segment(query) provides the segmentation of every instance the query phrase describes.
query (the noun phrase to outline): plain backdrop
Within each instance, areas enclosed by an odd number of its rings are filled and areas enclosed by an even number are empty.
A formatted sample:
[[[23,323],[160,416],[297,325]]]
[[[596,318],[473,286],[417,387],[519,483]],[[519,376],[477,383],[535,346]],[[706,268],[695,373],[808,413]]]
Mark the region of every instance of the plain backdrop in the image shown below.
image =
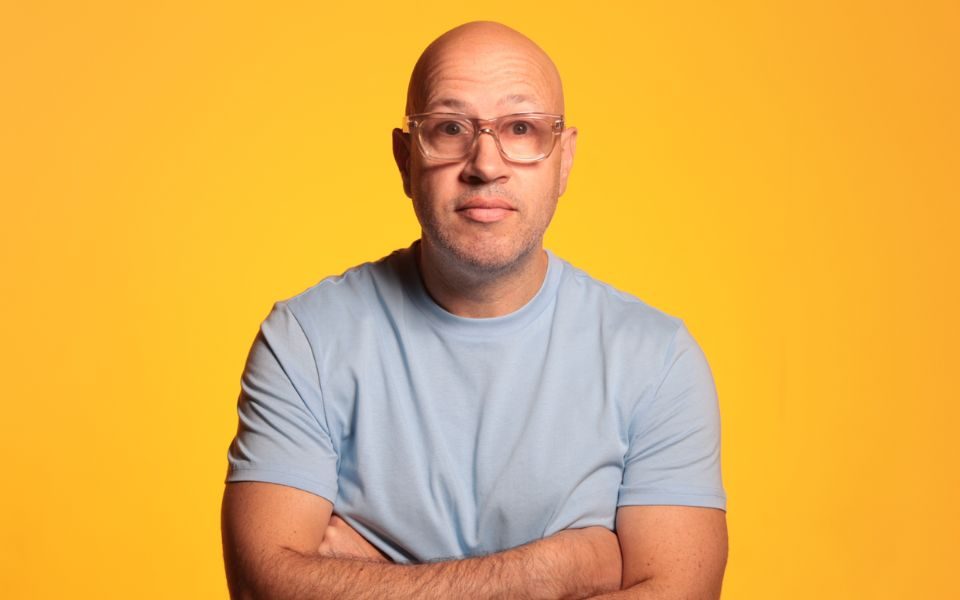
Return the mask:
[[[454,3],[8,2],[0,6],[0,299],[2,310],[0,449],[4,473],[0,507],[0,593],[6,598],[226,598],[219,535],[219,509],[244,357],[273,302],[295,295],[323,278],[411,243],[420,233],[391,157],[390,130],[401,122],[408,71],[426,44],[446,29],[473,19],[499,20],[526,33],[553,56],[565,79],[568,123],[580,128],[572,179],[547,237],[547,246],[573,264],[685,321],[710,360],[720,396],[731,546],[724,599],[957,598],[960,480],[958,439],[958,168],[960,164],[960,9],[956,2],[568,2],[537,4],[493,0],[472,7]]]

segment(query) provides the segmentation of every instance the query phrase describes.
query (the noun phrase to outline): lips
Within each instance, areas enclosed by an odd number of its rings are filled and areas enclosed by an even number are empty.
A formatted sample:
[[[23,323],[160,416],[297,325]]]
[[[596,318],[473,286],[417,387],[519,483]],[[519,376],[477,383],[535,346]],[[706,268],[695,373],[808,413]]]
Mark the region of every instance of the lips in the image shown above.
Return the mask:
[[[499,209],[514,210],[513,206],[504,199],[495,197],[475,197],[470,199],[458,208],[458,210],[473,209]]]
[[[503,199],[499,198],[476,197],[470,199],[461,206],[457,208],[457,212],[463,216],[473,221],[483,223],[490,223],[499,221],[507,217],[516,210],[510,203]]]

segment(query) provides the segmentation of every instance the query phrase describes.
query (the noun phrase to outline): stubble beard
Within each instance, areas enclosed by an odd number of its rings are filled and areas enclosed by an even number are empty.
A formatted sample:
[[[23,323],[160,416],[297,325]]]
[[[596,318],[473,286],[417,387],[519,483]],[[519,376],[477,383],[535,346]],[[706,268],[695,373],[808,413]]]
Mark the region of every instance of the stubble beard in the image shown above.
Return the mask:
[[[431,210],[420,211],[422,233],[426,240],[440,255],[441,260],[471,279],[492,279],[512,273],[522,267],[542,246],[543,236],[552,214],[548,216],[547,223],[542,224],[523,222],[508,235],[501,238],[490,236],[471,236],[467,238],[454,235]],[[519,209],[517,214],[511,215],[507,219],[517,219],[523,216],[522,206],[505,190],[491,188],[486,190],[487,194],[507,198]],[[477,190],[472,190],[455,199],[454,206],[477,195]],[[548,199],[538,199],[537,202],[546,202]]]
[[[465,274],[471,274],[478,278],[488,279],[506,275],[518,269],[541,245],[542,238],[527,230],[523,231],[523,235],[512,245],[509,240],[496,240],[492,241],[476,240],[465,241],[450,235],[442,228],[425,226],[423,233],[429,240],[432,246],[441,252],[447,264],[454,263]]]

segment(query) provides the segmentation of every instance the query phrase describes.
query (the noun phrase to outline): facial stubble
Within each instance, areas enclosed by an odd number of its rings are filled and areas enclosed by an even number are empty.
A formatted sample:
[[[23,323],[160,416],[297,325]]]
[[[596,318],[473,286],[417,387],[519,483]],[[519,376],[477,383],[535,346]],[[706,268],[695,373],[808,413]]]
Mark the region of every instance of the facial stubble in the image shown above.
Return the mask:
[[[456,222],[459,216],[445,218],[432,210],[429,202],[422,202],[415,198],[414,202],[424,236],[441,255],[441,260],[474,278],[489,279],[506,275],[522,267],[542,246],[543,236],[552,218],[556,207],[558,186],[553,194],[524,203],[500,186],[493,185],[480,189],[467,190],[453,200],[451,206],[461,206],[470,199],[480,196],[506,198],[518,211],[506,218],[520,221],[499,237],[495,231],[504,222],[499,222],[488,225],[479,223],[462,224],[456,229],[463,231],[464,224],[468,230],[476,229],[476,234],[466,235],[452,230],[449,223]],[[549,210],[539,216],[536,210],[528,211],[528,207],[535,207],[549,204]],[[530,222],[530,218],[540,217],[540,222]]]

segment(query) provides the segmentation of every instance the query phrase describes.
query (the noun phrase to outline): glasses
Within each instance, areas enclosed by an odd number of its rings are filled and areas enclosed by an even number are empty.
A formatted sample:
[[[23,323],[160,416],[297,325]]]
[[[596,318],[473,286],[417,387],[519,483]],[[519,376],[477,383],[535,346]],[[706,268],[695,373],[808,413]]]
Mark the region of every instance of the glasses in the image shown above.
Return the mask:
[[[460,113],[426,113],[407,116],[406,122],[411,132],[415,130],[419,146],[425,157],[440,160],[460,160],[472,153],[480,134],[487,133],[493,137],[502,156],[510,161],[521,162],[535,162],[545,159],[552,153],[557,138],[563,130],[564,122],[562,115],[539,113],[521,113],[506,115],[492,119],[472,118]]]

